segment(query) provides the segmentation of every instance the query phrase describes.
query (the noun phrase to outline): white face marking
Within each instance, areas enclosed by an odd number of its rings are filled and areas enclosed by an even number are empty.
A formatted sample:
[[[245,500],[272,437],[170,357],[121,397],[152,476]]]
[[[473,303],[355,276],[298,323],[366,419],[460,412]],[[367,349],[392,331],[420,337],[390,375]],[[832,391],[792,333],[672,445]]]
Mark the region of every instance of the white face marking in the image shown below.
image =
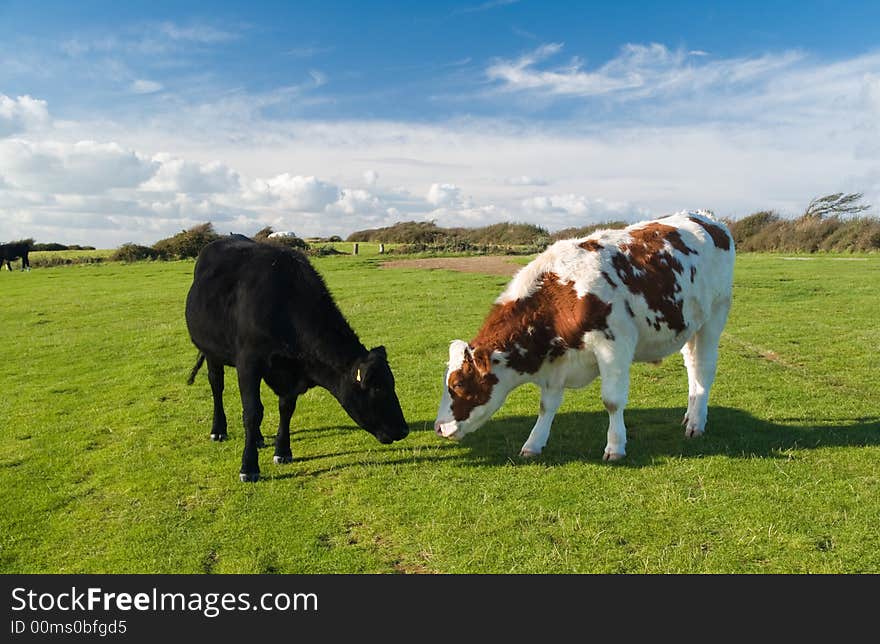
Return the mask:
[[[467,343],[461,340],[453,340],[449,348],[449,359],[444,377],[441,398],[435,422],[435,431],[440,435],[446,438],[457,439],[458,423],[454,417],[452,407],[452,397],[449,391],[449,375],[455,371],[461,369],[469,348]]]
[[[502,384],[501,379],[511,379],[512,372],[501,365],[499,360],[493,360],[491,370],[497,380],[492,386],[488,401],[470,409],[467,419],[456,420],[453,409],[453,397],[450,393],[450,376],[455,372],[461,370],[466,360],[473,360],[473,355],[467,343],[456,339],[450,346],[450,357],[444,377],[441,399],[434,426],[437,434],[446,438],[457,440],[481,427],[503,403],[512,387],[510,383]]]

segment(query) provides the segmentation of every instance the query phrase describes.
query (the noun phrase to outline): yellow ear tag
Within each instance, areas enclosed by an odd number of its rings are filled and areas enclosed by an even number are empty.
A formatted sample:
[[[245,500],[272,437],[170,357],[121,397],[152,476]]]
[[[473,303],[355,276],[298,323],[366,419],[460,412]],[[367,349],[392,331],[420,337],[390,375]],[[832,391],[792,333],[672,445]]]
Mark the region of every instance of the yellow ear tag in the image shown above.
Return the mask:
[[[357,382],[361,382],[361,373],[360,368],[358,368],[356,374],[356,380]]]

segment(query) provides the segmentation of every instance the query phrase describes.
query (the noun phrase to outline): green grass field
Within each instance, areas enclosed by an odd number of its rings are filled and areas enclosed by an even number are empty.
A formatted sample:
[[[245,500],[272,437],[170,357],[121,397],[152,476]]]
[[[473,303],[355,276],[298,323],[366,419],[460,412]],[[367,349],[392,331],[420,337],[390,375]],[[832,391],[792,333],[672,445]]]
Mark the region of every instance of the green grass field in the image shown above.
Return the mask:
[[[235,376],[227,371],[226,403],[231,441],[210,442],[211,395],[204,369],[192,388],[184,384],[196,356],[185,329],[182,306],[192,278],[193,262],[79,265],[0,274],[0,340],[5,364],[0,379],[0,572],[285,572],[514,572],[880,572],[880,423],[878,417],[880,258],[824,255],[797,262],[770,255],[741,255],[737,263],[734,308],[724,336],[706,437],[686,442],[679,424],[687,398],[686,374],[677,354],[659,366],[634,366],[626,460],[616,466],[601,463],[607,420],[596,384],[567,394],[542,457],[523,464],[516,457],[537,413],[538,393],[532,386],[515,391],[493,421],[458,445],[438,439],[432,431],[449,339],[472,337],[507,278],[453,272],[378,269],[376,256],[315,259],[346,316],[367,346],[386,344],[412,434],[404,441],[385,447],[352,423],[329,393],[316,389],[301,398],[292,425],[293,464],[273,466],[271,447],[260,451],[263,480],[253,486],[237,482],[243,438]],[[264,388],[264,434],[273,437],[277,420],[276,399]]]

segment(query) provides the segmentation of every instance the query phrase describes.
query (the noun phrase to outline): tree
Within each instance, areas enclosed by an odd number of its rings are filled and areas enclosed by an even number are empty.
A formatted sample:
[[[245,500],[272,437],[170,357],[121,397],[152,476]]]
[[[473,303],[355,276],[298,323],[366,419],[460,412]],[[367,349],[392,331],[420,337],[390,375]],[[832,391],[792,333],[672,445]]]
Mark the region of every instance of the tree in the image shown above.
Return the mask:
[[[851,193],[845,194],[841,192],[814,198],[809,204],[802,217],[806,219],[820,219],[828,215],[855,215],[870,209],[870,205],[866,204],[860,203],[863,197],[863,193]]]
[[[265,241],[274,231],[271,226],[266,226],[259,231],[254,235],[253,239],[257,241]]]

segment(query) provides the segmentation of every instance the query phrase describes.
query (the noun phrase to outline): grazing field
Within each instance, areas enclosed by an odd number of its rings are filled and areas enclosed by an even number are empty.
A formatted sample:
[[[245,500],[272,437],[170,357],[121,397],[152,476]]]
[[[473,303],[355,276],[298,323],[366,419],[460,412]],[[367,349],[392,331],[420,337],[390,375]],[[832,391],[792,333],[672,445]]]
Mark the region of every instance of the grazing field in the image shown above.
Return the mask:
[[[686,375],[678,355],[658,366],[635,365],[627,421],[630,431],[627,459],[613,466],[601,462],[607,419],[596,384],[567,394],[543,455],[534,462],[520,463],[516,455],[536,418],[538,389],[518,389],[489,424],[459,444],[439,440],[432,430],[449,340],[471,338],[508,277],[441,270],[380,269],[378,255],[314,259],[347,317],[367,347],[385,343],[412,434],[387,447],[354,426],[330,394],[316,389],[301,398],[292,425],[293,464],[273,466],[271,446],[261,451],[262,481],[252,485],[237,482],[243,438],[236,380],[227,376],[226,403],[231,441],[217,444],[208,440],[212,406],[205,369],[190,388],[184,383],[197,355],[184,329],[183,304],[194,262],[77,265],[0,274],[0,340],[5,364],[0,379],[0,572],[335,572],[515,572],[880,572],[880,410],[876,387],[880,374],[880,258],[824,255],[793,262],[776,255],[741,255],[737,261],[734,306],[724,337],[706,437],[687,441],[679,424],[687,399]],[[277,400],[264,387],[265,436],[275,435]]]

